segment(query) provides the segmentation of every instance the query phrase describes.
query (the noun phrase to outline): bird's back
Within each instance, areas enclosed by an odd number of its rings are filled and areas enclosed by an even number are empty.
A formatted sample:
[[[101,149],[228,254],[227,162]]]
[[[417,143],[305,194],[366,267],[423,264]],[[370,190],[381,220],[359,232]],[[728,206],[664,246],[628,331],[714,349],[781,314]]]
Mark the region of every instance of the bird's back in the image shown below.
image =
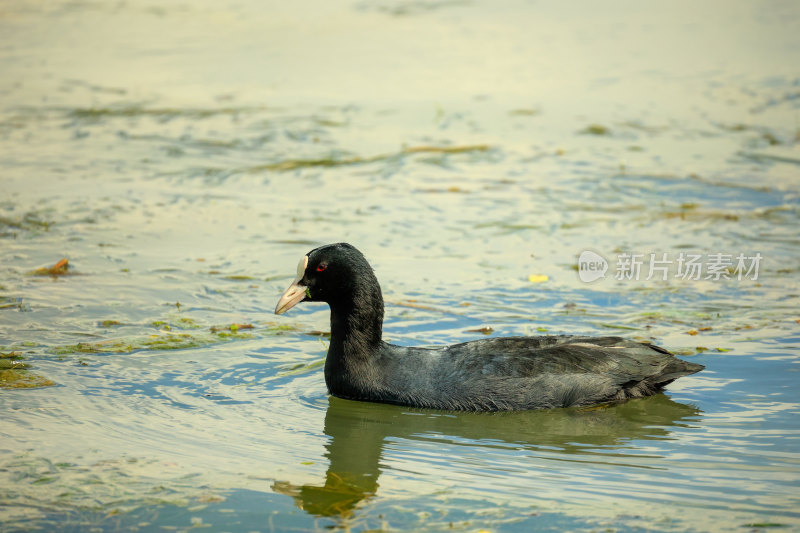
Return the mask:
[[[385,344],[379,357],[381,367],[389,371],[375,384],[378,400],[426,407],[463,410],[516,410],[574,406],[613,401],[653,394],[675,379],[702,370],[703,366],[678,359],[665,350],[654,346],[617,337],[539,336],[482,339],[441,348],[406,348]]]

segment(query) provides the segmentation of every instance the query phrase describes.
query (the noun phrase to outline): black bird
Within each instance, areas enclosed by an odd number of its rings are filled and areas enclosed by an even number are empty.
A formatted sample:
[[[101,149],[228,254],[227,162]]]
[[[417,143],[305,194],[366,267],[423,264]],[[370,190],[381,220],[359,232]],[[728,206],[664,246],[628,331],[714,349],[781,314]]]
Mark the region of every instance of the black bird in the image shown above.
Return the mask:
[[[380,286],[369,263],[356,248],[344,242],[317,247],[300,260],[296,278],[279,300],[274,313],[282,314],[301,301],[327,302],[331,311],[331,339],[325,366],[325,380],[330,393],[340,398],[449,410],[487,411],[524,410],[589,405],[652,395],[677,378],[701,371],[705,366],[677,359],[665,349],[649,344],[613,337],[554,336],[490,338],[442,347],[403,347],[382,342],[384,305]]]

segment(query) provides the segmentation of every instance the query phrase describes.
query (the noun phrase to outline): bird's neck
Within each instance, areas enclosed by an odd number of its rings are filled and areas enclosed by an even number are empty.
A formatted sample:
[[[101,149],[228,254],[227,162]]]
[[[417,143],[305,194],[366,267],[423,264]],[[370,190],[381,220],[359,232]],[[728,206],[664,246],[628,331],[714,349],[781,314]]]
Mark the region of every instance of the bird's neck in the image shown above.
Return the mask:
[[[326,382],[331,393],[338,395],[338,391],[359,388],[375,379],[372,360],[382,343],[383,301],[379,287],[372,290],[354,294],[350,301],[331,303],[331,340],[326,360],[325,371]]]
[[[371,295],[366,299],[356,298],[352,301],[331,305],[331,351],[335,348],[339,355],[349,358],[363,358],[380,346],[382,336],[383,306],[382,298],[378,289],[377,297]]]

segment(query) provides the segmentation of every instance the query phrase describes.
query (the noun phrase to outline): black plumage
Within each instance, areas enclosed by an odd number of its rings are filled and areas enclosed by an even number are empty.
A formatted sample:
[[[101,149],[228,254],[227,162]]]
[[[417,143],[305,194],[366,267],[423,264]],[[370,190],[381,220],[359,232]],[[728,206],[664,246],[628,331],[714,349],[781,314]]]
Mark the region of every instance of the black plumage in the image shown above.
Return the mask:
[[[325,364],[325,378],[330,393],[343,398],[438,409],[486,411],[541,409],[595,404],[654,394],[677,378],[700,371],[704,366],[678,359],[664,348],[617,337],[550,336],[489,338],[443,347],[403,347],[382,342],[383,302],[380,286],[370,265],[357,249],[345,242],[315,248],[301,260],[295,280],[280,299],[275,312],[281,314],[301,301],[327,302],[331,310],[331,340]]]

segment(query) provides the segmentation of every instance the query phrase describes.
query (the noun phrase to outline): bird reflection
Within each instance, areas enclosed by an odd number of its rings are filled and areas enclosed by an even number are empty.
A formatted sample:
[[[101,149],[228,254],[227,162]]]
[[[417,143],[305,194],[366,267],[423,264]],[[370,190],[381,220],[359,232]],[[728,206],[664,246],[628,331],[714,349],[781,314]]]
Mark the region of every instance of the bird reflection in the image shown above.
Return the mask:
[[[432,411],[384,404],[357,402],[330,397],[323,431],[330,439],[326,446],[329,465],[324,483],[297,485],[284,481],[275,482],[272,488],[277,492],[292,496],[297,507],[315,516],[346,519],[352,516],[359,503],[373,497],[378,491],[383,442],[389,437],[411,440],[447,439],[449,444],[487,448],[508,448],[511,443],[517,448],[528,448],[535,454],[538,447],[557,453],[591,455],[595,447],[603,447],[603,454],[598,453],[598,463],[606,462],[609,446],[624,448],[630,440],[667,440],[673,428],[689,426],[701,412],[695,407],[675,402],[663,394],[609,405],[539,411],[487,413],[471,413]]]

